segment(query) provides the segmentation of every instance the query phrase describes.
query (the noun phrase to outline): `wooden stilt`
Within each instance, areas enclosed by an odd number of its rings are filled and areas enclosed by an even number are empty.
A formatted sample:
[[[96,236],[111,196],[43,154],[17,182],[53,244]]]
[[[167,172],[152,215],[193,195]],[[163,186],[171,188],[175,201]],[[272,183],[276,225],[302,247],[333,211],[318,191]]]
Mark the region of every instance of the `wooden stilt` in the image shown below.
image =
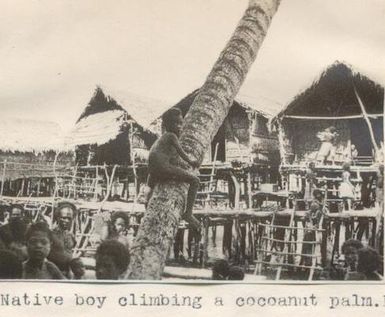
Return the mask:
[[[5,181],[6,170],[7,164],[7,160],[4,160],[3,165],[2,177],[1,182],[0,196],[2,197],[3,196]]]
[[[209,232],[209,220],[208,216],[205,216],[203,219],[203,230],[204,228],[203,235],[203,256],[202,267],[206,267],[208,260],[208,250]]]

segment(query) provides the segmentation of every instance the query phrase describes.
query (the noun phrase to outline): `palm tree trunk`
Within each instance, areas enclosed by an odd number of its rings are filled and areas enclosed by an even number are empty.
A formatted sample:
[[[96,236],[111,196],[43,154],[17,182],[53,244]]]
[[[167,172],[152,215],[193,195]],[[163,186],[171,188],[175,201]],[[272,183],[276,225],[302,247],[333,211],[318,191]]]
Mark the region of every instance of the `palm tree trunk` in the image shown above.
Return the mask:
[[[250,0],[249,5],[230,40],[222,52],[199,92],[186,116],[184,129],[180,139],[183,148],[190,157],[197,159],[202,158],[206,149],[227,115],[232,103],[242,84],[250,67],[253,62],[262,43],[273,16],[278,8],[280,0]],[[177,230],[180,218],[183,212],[187,190],[187,185],[176,182],[170,182],[166,184],[158,184],[155,188],[142,221],[136,238],[131,249],[131,259],[128,278],[133,279],[145,279],[149,280],[160,279]]]

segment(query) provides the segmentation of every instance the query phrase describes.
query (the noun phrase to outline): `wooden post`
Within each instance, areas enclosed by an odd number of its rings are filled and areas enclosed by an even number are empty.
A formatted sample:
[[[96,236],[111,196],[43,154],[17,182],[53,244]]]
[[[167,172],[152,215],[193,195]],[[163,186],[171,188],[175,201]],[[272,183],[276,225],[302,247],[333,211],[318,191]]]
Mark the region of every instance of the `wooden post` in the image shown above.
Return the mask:
[[[97,193],[98,189],[99,173],[99,168],[100,167],[96,166],[95,171],[95,176],[96,182],[95,180],[94,196],[94,200],[97,201]]]
[[[6,168],[7,164],[7,160],[4,160],[3,165],[3,170],[1,184],[0,194],[1,198],[3,196],[4,186],[5,180]]]
[[[281,164],[285,165],[287,163],[286,160],[286,152],[284,144],[284,140],[283,129],[282,125],[281,120],[278,120],[277,122],[278,134],[279,148],[281,159]]]
[[[208,260],[208,250],[209,232],[209,218],[206,214],[203,219],[203,226],[204,230],[203,235],[203,256],[202,267],[206,267]]]
[[[253,196],[252,189],[251,178],[251,174],[250,169],[247,174],[247,180],[248,196],[248,209],[251,209],[252,207],[252,194]]]
[[[133,141],[135,132],[134,129],[132,121],[130,123],[129,135],[130,149],[130,157],[132,164],[133,171],[134,177],[134,203],[137,203],[138,193],[138,179],[135,161],[135,154],[133,150]]]
[[[232,172],[230,175],[230,176],[233,182],[235,189],[235,197],[234,208],[235,210],[239,210],[240,208],[240,185],[236,177]]]

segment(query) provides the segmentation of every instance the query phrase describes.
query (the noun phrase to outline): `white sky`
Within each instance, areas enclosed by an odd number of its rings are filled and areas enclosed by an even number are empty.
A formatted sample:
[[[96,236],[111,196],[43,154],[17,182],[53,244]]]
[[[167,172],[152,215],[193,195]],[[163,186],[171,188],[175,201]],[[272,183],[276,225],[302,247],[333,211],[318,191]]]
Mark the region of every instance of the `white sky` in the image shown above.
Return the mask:
[[[0,114],[4,117],[11,116],[56,121],[66,130],[70,129],[90,99],[97,84],[109,87],[115,90],[167,101],[172,105],[203,83],[217,57],[230,36],[247,5],[247,0],[64,0],[0,0]],[[336,60],[345,61],[369,77],[385,86],[385,0],[283,0],[261,50],[240,93],[243,98],[253,101],[254,105],[271,113],[277,112],[301,90],[305,89],[321,71]],[[153,120],[143,113],[131,113],[134,117],[143,118],[142,124]],[[155,109],[158,113],[165,109]]]

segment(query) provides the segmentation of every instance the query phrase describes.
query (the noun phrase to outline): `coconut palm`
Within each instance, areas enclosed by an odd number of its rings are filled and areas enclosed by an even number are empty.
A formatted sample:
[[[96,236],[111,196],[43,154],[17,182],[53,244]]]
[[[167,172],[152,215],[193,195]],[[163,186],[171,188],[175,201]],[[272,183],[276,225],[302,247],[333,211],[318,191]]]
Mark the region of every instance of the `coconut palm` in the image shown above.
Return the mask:
[[[196,159],[202,159],[204,153],[226,116],[250,68],[265,37],[273,16],[279,6],[280,0],[250,0],[249,5],[232,36],[219,57],[200,90],[185,118],[185,125],[180,140],[183,148],[190,157]],[[187,185],[176,182],[169,182],[156,185],[149,203],[147,210],[142,220],[135,240],[132,246],[130,268],[127,278],[134,279],[160,279],[164,268],[166,259],[173,242],[184,207],[187,190]]]

